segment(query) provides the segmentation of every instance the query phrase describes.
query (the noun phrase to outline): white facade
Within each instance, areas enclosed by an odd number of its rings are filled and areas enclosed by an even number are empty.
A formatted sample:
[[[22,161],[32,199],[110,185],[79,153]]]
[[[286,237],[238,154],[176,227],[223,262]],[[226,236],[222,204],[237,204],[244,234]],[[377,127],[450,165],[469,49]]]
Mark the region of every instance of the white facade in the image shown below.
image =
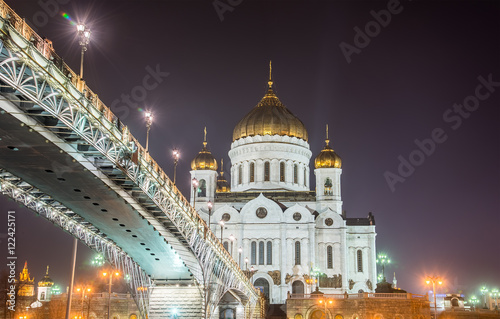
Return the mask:
[[[208,222],[207,201],[211,201],[213,205],[210,228],[217,237],[223,237],[223,243],[243,270],[256,270],[251,279],[256,287],[262,287],[272,304],[284,304],[289,293],[311,293],[319,283],[319,290],[325,293],[342,293],[373,292],[376,285],[376,274],[375,223],[372,215],[362,218],[347,218],[342,208],[340,163],[336,166],[315,169],[316,183],[316,192],[310,190],[310,160],[312,155],[307,140],[282,134],[256,134],[234,138],[229,155],[231,162],[231,192],[217,192],[217,172],[213,170],[191,170],[191,178],[203,179],[207,182],[206,191],[191,199],[200,215]],[[321,274],[317,284],[309,282],[314,277],[313,269]],[[263,100],[275,97],[271,87]],[[218,224],[224,219],[224,229]]]

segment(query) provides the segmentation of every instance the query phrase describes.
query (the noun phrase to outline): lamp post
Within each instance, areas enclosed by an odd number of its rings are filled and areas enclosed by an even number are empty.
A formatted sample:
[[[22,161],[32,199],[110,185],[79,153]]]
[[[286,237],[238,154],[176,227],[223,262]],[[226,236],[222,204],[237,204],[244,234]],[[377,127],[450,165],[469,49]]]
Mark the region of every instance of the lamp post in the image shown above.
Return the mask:
[[[254,268],[252,265],[250,270],[251,272],[251,282],[253,285],[253,278]]]
[[[224,222],[225,221],[221,220],[220,219],[219,224],[221,227],[221,238],[220,240],[222,244],[223,241],[223,234]]]
[[[317,279],[313,277],[312,277],[308,279],[306,279],[306,283],[310,285],[310,291],[312,294],[313,289],[313,285],[317,283]]]
[[[173,182],[175,186],[176,184],[176,170],[179,158],[180,158],[180,151],[179,153],[178,149],[174,149],[172,155],[173,155],[174,163],[174,178]]]
[[[233,256],[233,244],[235,240],[234,234],[233,236],[232,233],[229,237],[230,243],[231,241],[231,245],[230,252],[231,256]]]
[[[319,299],[319,301],[318,301],[320,305],[323,304],[324,306],[325,319],[329,318],[328,317],[327,312],[327,304],[333,304],[333,300],[327,299],[329,300],[325,299]]]
[[[145,113],[146,126],[147,130],[146,147],[145,149],[147,153],[148,152],[149,140],[149,134],[150,130],[153,120],[153,115],[151,112],[147,111]]]
[[[471,303],[474,308],[476,304],[480,302],[479,301],[475,296],[471,296],[470,300],[469,298],[469,303]]]
[[[80,74],[80,78],[83,78],[83,68],[84,54],[87,49],[87,47],[88,43],[89,45],[91,32],[89,28],[88,28],[83,24],[79,24],[77,25],[77,29],[78,35],[80,40],[79,43],[81,47],[81,57]]]
[[[208,210],[208,226],[209,230],[211,226],[211,214],[213,206],[212,202],[210,200],[207,204]]]
[[[72,271],[70,280],[69,291],[67,298],[67,303],[66,310],[65,319],[69,319],[70,318],[70,314],[72,302],[72,294],[74,282],[76,264],[77,250],[77,245],[78,241],[76,237],[75,236],[73,240],[72,259],[72,267],[71,265]]]
[[[428,284],[428,286],[431,282],[433,287],[434,305],[435,319],[437,318],[437,311],[436,292],[436,283],[440,284],[441,286],[443,282],[442,279],[436,276],[431,276],[426,278],[426,284]]]
[[[487,306],[487,295],[488,289],[484,286],[482,287],[481,287],[480,291],[481,293],[484,297],[484,309],[485,309],[489,308]]]
[[[100,253],[93,258],[91,262],[93,266],[97,267],[101,267],[105,263],[104,258]]]
[[[248,257],[245,257],[245,265],[246,265],[245,269],[248,270],[248,264],[249,260]]]
[[[495,302],[495,308],[498,308],[498,298],[500,295],[500,294],[499,290],[495,288],[491,290],[491,296],[494,298]]]
[[[81,303],[81,318],[83,319],[84,317],[84,303],[85,293],[86,291],[89,292],[91,291],[91,288],[77,288],[76,291],[79,292],[81,291],[82,292]]]
[[[376,261],[377,264],[381,264],[382,268],[382,281],[386,282],[385,273],[385,265],[390,263],[391,262],[388,258],[386,254],[380,253],[382,254],[378,254]]]
[[[111,318],[110,317],[110,312],[111,298],[111,294],[112,278],[114,274],[117,277],[121,274],[119,272],[115,272],[113,273],[111,270],[108,274],[108,272],[103,272],[103,275],[104,277],[109,276],[108,296],[108,307],[107,319]]]
[[[243,250],[241,246],[240,246],[238,250],[239,254],[238,263],[238,265],[241,269],[241,260],[242,252]]]
[[[197,179],[195,178],[192,179],[193,193],[193,207],[195,210],[196,197],[197,189],[199,185],[199,183]]]

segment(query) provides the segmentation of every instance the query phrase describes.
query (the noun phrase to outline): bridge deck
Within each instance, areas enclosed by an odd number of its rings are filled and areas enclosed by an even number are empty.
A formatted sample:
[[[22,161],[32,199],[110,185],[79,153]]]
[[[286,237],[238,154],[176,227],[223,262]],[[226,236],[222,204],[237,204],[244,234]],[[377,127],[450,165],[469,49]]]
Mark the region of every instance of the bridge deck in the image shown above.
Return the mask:
[[[105,176],[97,177],[78,161],[74,162],[72,157],[65,152],[61,153],[61,148],[38,133],[30,130],[26,124],[22,126],[20,121],[8,113],[2,113],[0,117],[0,167],[5,167],[13,174],[27,181],[66,206],[82,218],[82,222],[90,224],[119,246],[126,249],[128,254],[141,265],[143,269],[155,279],[191,279],[191,274],[178,256],[178,250],[182,255],[182,249],[175,250],[171,248],[148,221],[142,217],[140,213],[124,200],[102,180]],[[6,101],[1,101],[2,108],[9,108]],[[180,242],[175,247],[179,248]],[[173,243],[173,239],[168,243]]]

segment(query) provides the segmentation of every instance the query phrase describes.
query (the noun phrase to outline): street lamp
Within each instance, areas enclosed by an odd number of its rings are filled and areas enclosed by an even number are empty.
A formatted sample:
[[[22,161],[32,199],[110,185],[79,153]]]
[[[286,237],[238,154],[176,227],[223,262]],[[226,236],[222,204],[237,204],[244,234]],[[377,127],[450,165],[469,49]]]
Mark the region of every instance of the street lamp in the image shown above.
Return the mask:
[[[91,262],[93,266],[98,267],[100,267],[105,263],[104,258],[100,253],[93,258]]]
[[[87,49],[87,47],[88,43],[89,45],[91,32],[89,28],[88,28],[83,24],[79,24],[77,25],[77,29],[78,35],[80,40],[79,43],[81,47],[81,57],[80,74],[80,78],[83,78],[83,69],[84,53]]]
[[[81,291],[82,292],[81,303],[81,317],[84,318],[84,304],[85,292],[86,292],[90,293],[91,289],[92,288],[77,288],[76,291],[79,292]]]
[[[249,260],[248,257],[245,257],[245,265],[246,265],[245,269],[248,270],[248,264]]]
[[[479,301],[475,296],[471,296],[470,300],[469,298],[469,303],[471,303],[474,308],[476,304],[480,302]]]
[[[378,254],[376,261],[377,264],[381,264],[382,268],[382,281],[386,282],[385,273],[385,265],[390,263],[391,262],[388,258],[386,254],[380,253],[382,254]]]
[[[104,277],[109,276],[108,296],[108,311],[107,318],[109,319],[110,317],[110,311],[111,297],[111,293],[112,279],[113,275],[117,277],[121,274],[118,272],[114,272],[114,274],[111,270],[108,274],[108,272],[103,272],[102,274]]]
[[[210,200],[207,204],[208,210],[208,226],[209,230],[211,226],[211,214],[213,206],[212,202]]]
[[[178,162],[178,161],[180,157],[180,152],[176,149],[174,149],[172,155],[173,155],[174,163],[174,178],[173,182],[175,186],[176,184],[176,169]]]
[[[145,113],[146,126],[147,130],[146,147],[146,152],[148,152],[149,138],[149,134],[150,130],[153,120],[153,115],[151,112],[147,111]]]
[[[495,308],[498,308],[498,298],[500,295],[500,294],[499,290],[495,288],[491,290],[491,296],[494,298],[495,302]]]
[[[223,232],[224,222],[225,221],[221,220],[220,219],[219,224],[221,227],[221,238],[220,240],[222,244],[223,241]]]
[[[229,239],[231,242],[231,249],[230,247],[231,256],[233,256],[233,244],[235,240],[234,234],[233,236],[232,233],[229,237]]]
[[[312,277],[308,279],[306,279],[306,283],[310,285],[310,290],[312,293],[313,289],[313,285],[317,283],[317,279],[313,277]]]
[[[487,295],[488,289],[484,286],[482,287],[481,287],[480,291],[481,293],[484,297],[484,309],[485,309],[489,308],[487,306]]]
[[[331,304],[333,304],[333,300],[327,299],[329,300],[325,299],[319,299],[319,301],[318,301],[320,305],[322,304],[324,305],[325,319],[329,318],[328,317],[327,312],[327,304],[333,305]]]
[[[199,181],[195,178],[192,179],[193,193],[193,207],[195,210],[196,196],[197,190],[199,185]]]
[[[442,279],[436,276],[428,276],[425,283],[429,285],[431,282],[433,286],[434,304],[435,316],[434,318],[436,319],[437,317],[437,312],[436,293],[436,283],[438,283],[440,285],[444,284],[443,283]]]
[[[251,272],[251,281],[253,285],[253,278],[254,268],[252,265],[250,270]]]

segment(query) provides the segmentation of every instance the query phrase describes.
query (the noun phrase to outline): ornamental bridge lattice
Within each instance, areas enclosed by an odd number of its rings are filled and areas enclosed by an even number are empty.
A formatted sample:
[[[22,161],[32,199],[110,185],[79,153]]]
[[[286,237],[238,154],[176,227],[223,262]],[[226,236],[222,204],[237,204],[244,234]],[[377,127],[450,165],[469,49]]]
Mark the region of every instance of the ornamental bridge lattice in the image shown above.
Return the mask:
[[[200,317],[215,318],[222,299],[240,304],[236,316],[240,318],[251,318],[263,316],[263,304],[261,296],[211,231],[163,171],[130,133],[126,126],[111,112],[77,74],[70,69],[54,51],[50,42],[41,38],[12,10],[0,0],[0,154],[0,192],[18,201],[103,255],[106,260],[127,275],[129,286],[143,318]]]

